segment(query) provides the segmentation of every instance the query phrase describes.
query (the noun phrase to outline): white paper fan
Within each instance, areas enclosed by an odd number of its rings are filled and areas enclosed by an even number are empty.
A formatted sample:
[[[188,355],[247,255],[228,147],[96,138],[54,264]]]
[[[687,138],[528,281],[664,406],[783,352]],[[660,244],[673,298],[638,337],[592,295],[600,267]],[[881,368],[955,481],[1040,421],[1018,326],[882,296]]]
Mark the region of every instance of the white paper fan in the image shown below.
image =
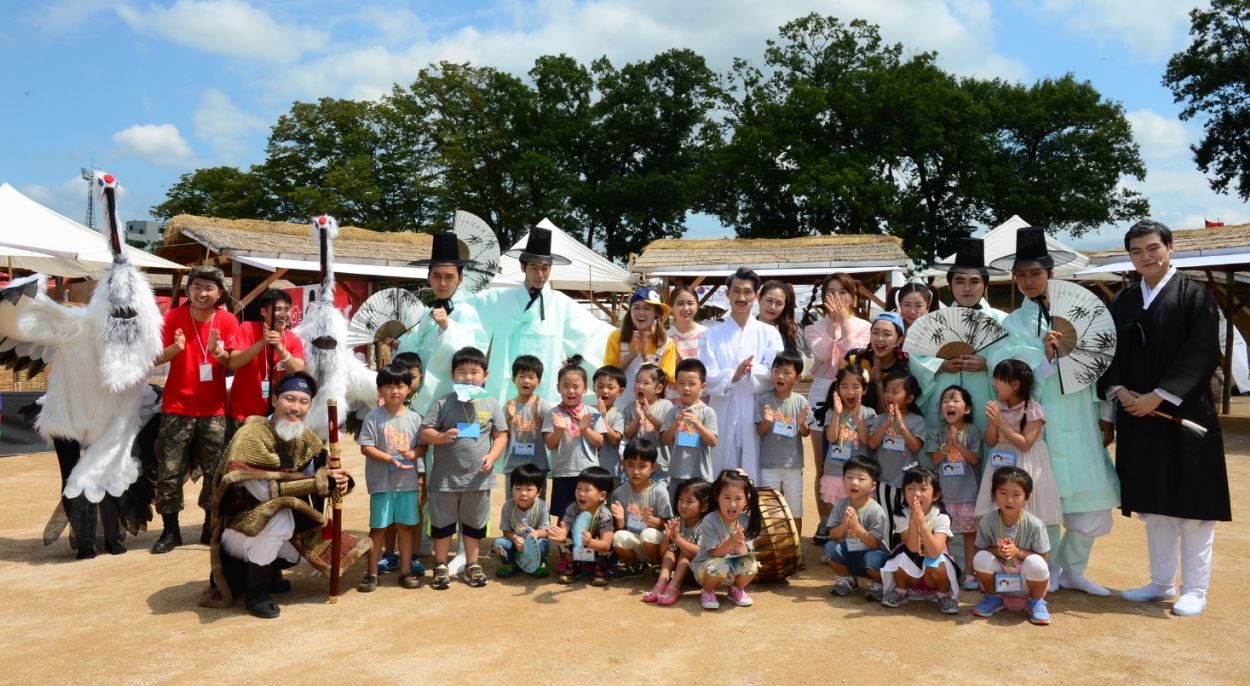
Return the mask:
[[[499,271],[501,251],[496,234],[484,220],[468,212],[457,210],[454,215],[453,232],[469,248],[469,259],[473,261],[463,269],[463,282],[460,288],[468,293],[476,293],[486,288]]]
[[[348,327],[347,346],[352,347],[369,344],[389,338],[397,338],[417,324],[426,308],[417,295],[400,288],[389,288],[377,292],[368,298],[354,315]]]
[[[976,309],[961,307],[951,307],[928,313],[912,324],[908,329],[903,347],[904,352],[948,359],[973,354],[1006,337],[1008,333],[1004,327],[988,315]]]
[[[1068,394],[1077,392],[1097,382],[1113,360],[1117,342],[1115,324],[1108,310],[1098,297],[1085,288],[1068,282],[1051,280],[1048,286],[1048,298],[1051,329],[1062,333],[1057,363],[1062,393]]]

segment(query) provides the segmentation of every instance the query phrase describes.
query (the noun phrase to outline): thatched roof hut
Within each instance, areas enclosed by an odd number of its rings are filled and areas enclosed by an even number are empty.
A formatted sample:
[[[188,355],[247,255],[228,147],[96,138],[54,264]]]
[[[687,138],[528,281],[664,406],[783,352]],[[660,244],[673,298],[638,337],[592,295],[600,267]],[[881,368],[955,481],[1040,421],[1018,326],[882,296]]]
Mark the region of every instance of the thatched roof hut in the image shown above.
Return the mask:
[[[901,240],[895,237],[879,235],[836,235],[780,239],[730,239],[696,240],[668,239],[653,241],[633,261],[630,271],[656,276],[712,275],[716,272],[731,273],[740,266],[748,266],[759,272],[786,271],[785,277],[824,274],[837,270],[885,271],[907,267],[908,259],[901,246]]]

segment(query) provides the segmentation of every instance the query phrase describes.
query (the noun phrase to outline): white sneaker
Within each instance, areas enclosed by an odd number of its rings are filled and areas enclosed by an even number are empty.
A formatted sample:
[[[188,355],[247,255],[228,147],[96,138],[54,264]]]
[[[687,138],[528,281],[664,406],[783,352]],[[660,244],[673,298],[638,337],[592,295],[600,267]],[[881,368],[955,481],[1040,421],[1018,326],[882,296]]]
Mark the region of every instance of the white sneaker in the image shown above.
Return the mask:
[[[1205,594],[1195,592],[1183,593],[1172,607],[1172,611],[1175,615],[1184,617],[1200,615],[1204,610],[1207,602]]]
[[[1170,599],[1175,596],[1175,588],[1172,586],[1160,586],[1152,583],[1141,587],[1127,590],[1121,593],[1121,596],[1124,600],[1132,602],[1153,602]]]
[[[839,576],[835,581],[832,590],[833,593],[839,596],[846,596],[858,590],[858,581],[856,578],[847,576]]]
[[[1064,570],[1059,577],[1059,584],[1061,588],[1079,590],[1094,596],[1105,597],[1110,596],[1111,592],[1104,587],[1092,581],[1083,575],[1074,574]]]

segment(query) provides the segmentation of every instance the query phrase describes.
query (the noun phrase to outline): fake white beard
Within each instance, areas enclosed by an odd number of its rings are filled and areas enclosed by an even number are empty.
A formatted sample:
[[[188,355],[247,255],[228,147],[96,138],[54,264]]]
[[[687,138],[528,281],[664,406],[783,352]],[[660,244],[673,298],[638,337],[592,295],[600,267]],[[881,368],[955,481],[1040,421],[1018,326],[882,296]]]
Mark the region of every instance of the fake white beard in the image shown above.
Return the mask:
[[[275,418],[272,423],[273,430],[276,436],[283,442],[290,442],[303,435],[306,428],[303,421],[295,422],[280,418]]]
[[[124,258],[109,266],[87,305],[92,321],[99,329],[99,339],[94,343],[100,346],[100,383],[108,392],[119,392],[145,382],[152,369],[152,361],[161,351],[161,327],[163,321],[148,281]],[[136,316],[126,319],[112,317],[113,311],[132,309]]]

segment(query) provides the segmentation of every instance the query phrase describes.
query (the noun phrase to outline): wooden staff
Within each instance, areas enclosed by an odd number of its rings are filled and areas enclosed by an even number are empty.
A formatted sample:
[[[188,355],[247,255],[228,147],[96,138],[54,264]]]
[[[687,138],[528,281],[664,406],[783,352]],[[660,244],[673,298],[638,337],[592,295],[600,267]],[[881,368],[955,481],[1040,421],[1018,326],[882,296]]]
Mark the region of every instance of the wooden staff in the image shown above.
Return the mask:
[[[331,484],[332,518],[330,523],[332,532],[331,543],[330,578],[329,603],[336,604],[339,591],[341,571],[340,566],[342,539],[342,497],[337,486],[332,479]],[[329,454],[327,466],[332,470],[341,469],[337,406],[337,401],[333,399],[327,400]]]

